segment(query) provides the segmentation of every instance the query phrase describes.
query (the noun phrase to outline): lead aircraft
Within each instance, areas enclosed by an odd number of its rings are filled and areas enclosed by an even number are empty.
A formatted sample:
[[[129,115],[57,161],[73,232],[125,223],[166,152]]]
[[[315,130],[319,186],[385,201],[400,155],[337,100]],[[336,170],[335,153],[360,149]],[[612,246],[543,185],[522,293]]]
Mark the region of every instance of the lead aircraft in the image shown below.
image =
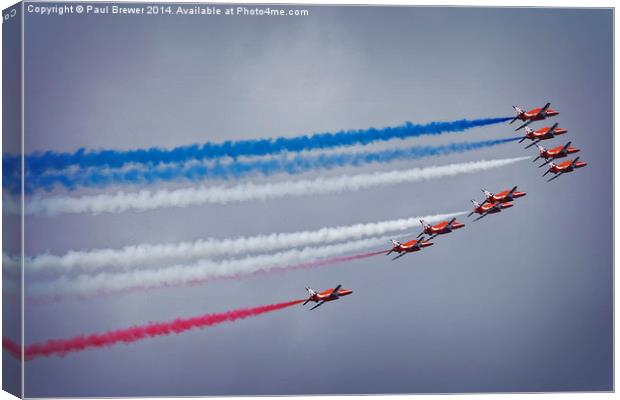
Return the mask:
[[[342,285],[339,285],[334,288],[327,289],[321,292],[318,292],[306,286],[306,289],[309,294],[309,296],[302,305],[306,305],[310,301],[318,303],[309,310],[313,310],[317,308],[327,302],[337,300],[341,297],[353,293],[352,290],[345,289],[341,289]]]

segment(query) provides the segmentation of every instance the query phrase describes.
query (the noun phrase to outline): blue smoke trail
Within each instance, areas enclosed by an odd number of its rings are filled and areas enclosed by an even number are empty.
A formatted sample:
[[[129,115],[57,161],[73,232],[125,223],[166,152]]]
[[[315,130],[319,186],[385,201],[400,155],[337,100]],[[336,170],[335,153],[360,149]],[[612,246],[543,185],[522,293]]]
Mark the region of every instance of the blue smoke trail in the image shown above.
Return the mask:
[[[264,160],[222,162],[218,160],[209,165],[193,165],[175,164],[161,168],[132,168],[120,171],[108,170],[85,170],[68,174],[60,173],[48,174],[30,178],[26,181],[27,191],[31,192],[39,187],[49,191],[58,185],[71,190],[81,187],[102,187],[115,184],[149,184],[179,180],[194,182],[206,179],[237,179],[254,175],[269,176],[278,173],[295,174],[318,169],[329,169],[346,166],[359,166],[372,163],[387,163],[398,160],[423,158],[477,150],[519,140],[519,137],[473,142],[464,142],[435,146],[417,146],[401,149],[354,153],[344,153],[313,155],[298,155],[292,158],[281,157]]]
[[[322,133],[292,137],[268,138],[198,144],[168,149],[153,148],[124,151],[108,150],[88,151],[83,148],[74,153],[46,152],[27,155],[25,161],[25,169],[30,176],[37,176],[50,169],[61,170],[71,166],[82,168],[98,167],[119,168],[127,164],[134,163],[152,166],[163,163],[180,163],[192,160],[209,160],[223,157],[260,156],[284,152],[295,152],[361,144],[365,145],[377,141],[385,141],[397,138],[405,139],[425,135],[437,135],[448,132],[461,132],[469,129],[509,121],[511,117],[491,118],[469,120],[465,119],[445,122],[433,122],[426,124],[415,124],[408,122],[402,125],[391,127],[341,131],[334,133]],[[9,172],[19,157],[5,155],[3,162]]]

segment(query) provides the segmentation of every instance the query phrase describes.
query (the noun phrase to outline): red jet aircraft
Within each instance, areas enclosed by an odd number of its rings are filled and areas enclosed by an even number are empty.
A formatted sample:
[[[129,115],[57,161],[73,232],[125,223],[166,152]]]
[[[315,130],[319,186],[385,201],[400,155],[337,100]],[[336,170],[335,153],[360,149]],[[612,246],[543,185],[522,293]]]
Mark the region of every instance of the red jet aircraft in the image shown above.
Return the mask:
[[[514,130],[517,131],[528,125],[532,122],[542,120],[559,114],[559,112],[549,108],[550,104],[551,103],[547,103],[544,107],[540,108],[536,108],[529,111],[525,111],[518,107],[513,106],[517,114],[510,123],[511,124],[518,119],[524,121],[525,123]]]
[[[500,213],[503,209],[508,208],[513,206],[513,204],[509,202],[488,203],[484,204],[480,204],[474,200],[471,201],[474,207],[473,211],[467,216],[469,217],[475,213],[481,215],[475,219],[474,218],[474,222],[490,214]]]
[[[525,196],[526,192],[517,191],[517,185],[510,190],[505,190],[496,194],[493,193],[485,189],[481,189],[485,196],[485,199],[482,204],[489,203],[494,204],[498,203],[511,202],[515,199]]]
[[[310,301],[318,303],[309,310],[313,310],[327,302],[336,300],[343,296],[353,293],[352,290],[345,289],[341,289],[342,284],[332,288],[328,289],[321,292],[317,292],[309,287],[305,287],[309,294],[309,296],[302,305],[306,305]]]
[[[539,154],[533,161],[534,162],[543,157],[546,161],[538,167],[540,168],[547,164],[555,159],[563,158],[569,155],[581,151],[577,148],[571,147],[571,142],[569,141],[566,145],[562,146],[558,146],[548,150],[538,144]]]
[[[413,240],[403,243],[392,239],[393,248],[389,250],[386,254],[387,256],[393,252],[400,253],[400,254],[391,260],[393,261],[409,253],[419,251],[423,248],[433,245],[433,243],[429,241],[423,239],[419,240]]]
[[[465,226],[463,223],[457,221],[456,218],[453,218],[449,221],[443,221],[435,225],[426,224],[424,220],[420,219],[420,221],[423,227],[423,231],[416,237],[420,238],[422,235],[426,234],[430,235],[429,240],[441,234],[446,234],[451,232],[455,229],[461,228]]]
[[[551,139],[558,135],[565,134],[568,130],[564,128],[558,128],[558,123],[556,123],[550,127],[545,127],[535,131],[528,127],[525,128],[526,132],[526,135],[522,137],[519,143],[521,143],[526,139],[532,140],[532,143],[525,147],[526,149],[538,144],[540,141],[545,140]]]
[[[559,177],[565,173],[573,172],[575,169],[585,167],[588,163],[579,161],[580,156],[571,161],[569,160],[560,163],[556,165],[552,162],[549,163],[549,169],[542,175],[545,176],[549,173],[557,174],[548,180],[549,182]]]

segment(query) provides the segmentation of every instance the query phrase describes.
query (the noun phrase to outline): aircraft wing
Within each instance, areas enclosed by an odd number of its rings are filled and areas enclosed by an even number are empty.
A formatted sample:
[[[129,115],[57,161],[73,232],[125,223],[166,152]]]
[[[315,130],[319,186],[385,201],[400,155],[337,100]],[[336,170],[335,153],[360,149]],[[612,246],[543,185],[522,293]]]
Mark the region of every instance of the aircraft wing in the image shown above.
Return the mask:
[[[450,229],[455,221],[456,221],[456,217],[453,217],[449,222],[447,226],[448,226]]]
[[[539,115],[544,116],[544,114],[550,106],[550,102],[546,103],[544,107],[543,107],[539,113]]]
[[[516,192],[517,188],[517,187],[518,186],[515,186],[510,190],[509,195],[515,194],[513,193]]]
[[[313,310],[317,308],[325,303],[325,301],[322,301],[318,303],[309,310]]]
[[[565,145],[564,145],[561,151],[562,152],[563,152],[567,151],[570,146],[573,143],[570,141]]]
[[[330,294],[330,297],[333,297],[338,298],[339,296],[338,292],[342,286],[340,284],[336,286]]]
[[[494,204],[493,208],[499,210],[503,209],[502,208],[502,204],[504,203],[499,202],[495,204]],[[486,214],[490,211],[491,211],[490,209],[484,214]]]
[[[543,164],[542,164],[537,167],[539,168],[544,167],[546,165],[550,162],[551,162],[551,159],[546,160]]]
[[[473,222],[475,222],[487,216],[488,214],[489,213],[485,213],[481,215],[473,220]]]
[[[539,139],[532,142],[532,143],[525,147],[525,149],[531,148],[532,146],[537,145],[540,141]]]
[[[563,174],[565,173],[562,171],[561,171],[554,176],[547,180],[547,182],[551,182],[553,180],[558,178]]]
[[[527,121],[516,129],[514,130],[517,131],[529,125],[529,124],[533,121],[529,120]]]
[[[547,133],[548,137],[549,136],[553,135],[555,130],[559,124],[559,123],[556,122],[550,127]]]

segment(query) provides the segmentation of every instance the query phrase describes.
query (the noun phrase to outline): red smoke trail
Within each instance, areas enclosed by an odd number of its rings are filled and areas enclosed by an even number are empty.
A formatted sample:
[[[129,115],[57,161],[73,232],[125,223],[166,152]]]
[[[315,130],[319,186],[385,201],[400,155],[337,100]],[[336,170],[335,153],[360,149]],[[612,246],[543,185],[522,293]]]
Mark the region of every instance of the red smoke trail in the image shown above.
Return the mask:
[[[34,358],[55,355],[63,356],[69,353],[81,351],[90,348],[96,348],[107,347],[121,342],[126,344],[154,337],[181,333],[185,331],[197,328],[203,328],[227,322],[231,322],[286,308],[300,303],[305,300],[295,300],[288,302],[230,311],[222,313],[204,315],[185,319],[179,318],[174,321],[154,323],[85,336],[79,335],[69,339],[49,340],[45,342],[28,345],[24,349],[25,360],[30,360]],[[3,338],[3,348],[17,358],[21,358],[21,347],[7,338]]]
[[[16,343],[5,337],[3,337],[2,342],[3,349],[5,350],[14,357],[18,359],[21,359],[21,350],[20,345]]]

